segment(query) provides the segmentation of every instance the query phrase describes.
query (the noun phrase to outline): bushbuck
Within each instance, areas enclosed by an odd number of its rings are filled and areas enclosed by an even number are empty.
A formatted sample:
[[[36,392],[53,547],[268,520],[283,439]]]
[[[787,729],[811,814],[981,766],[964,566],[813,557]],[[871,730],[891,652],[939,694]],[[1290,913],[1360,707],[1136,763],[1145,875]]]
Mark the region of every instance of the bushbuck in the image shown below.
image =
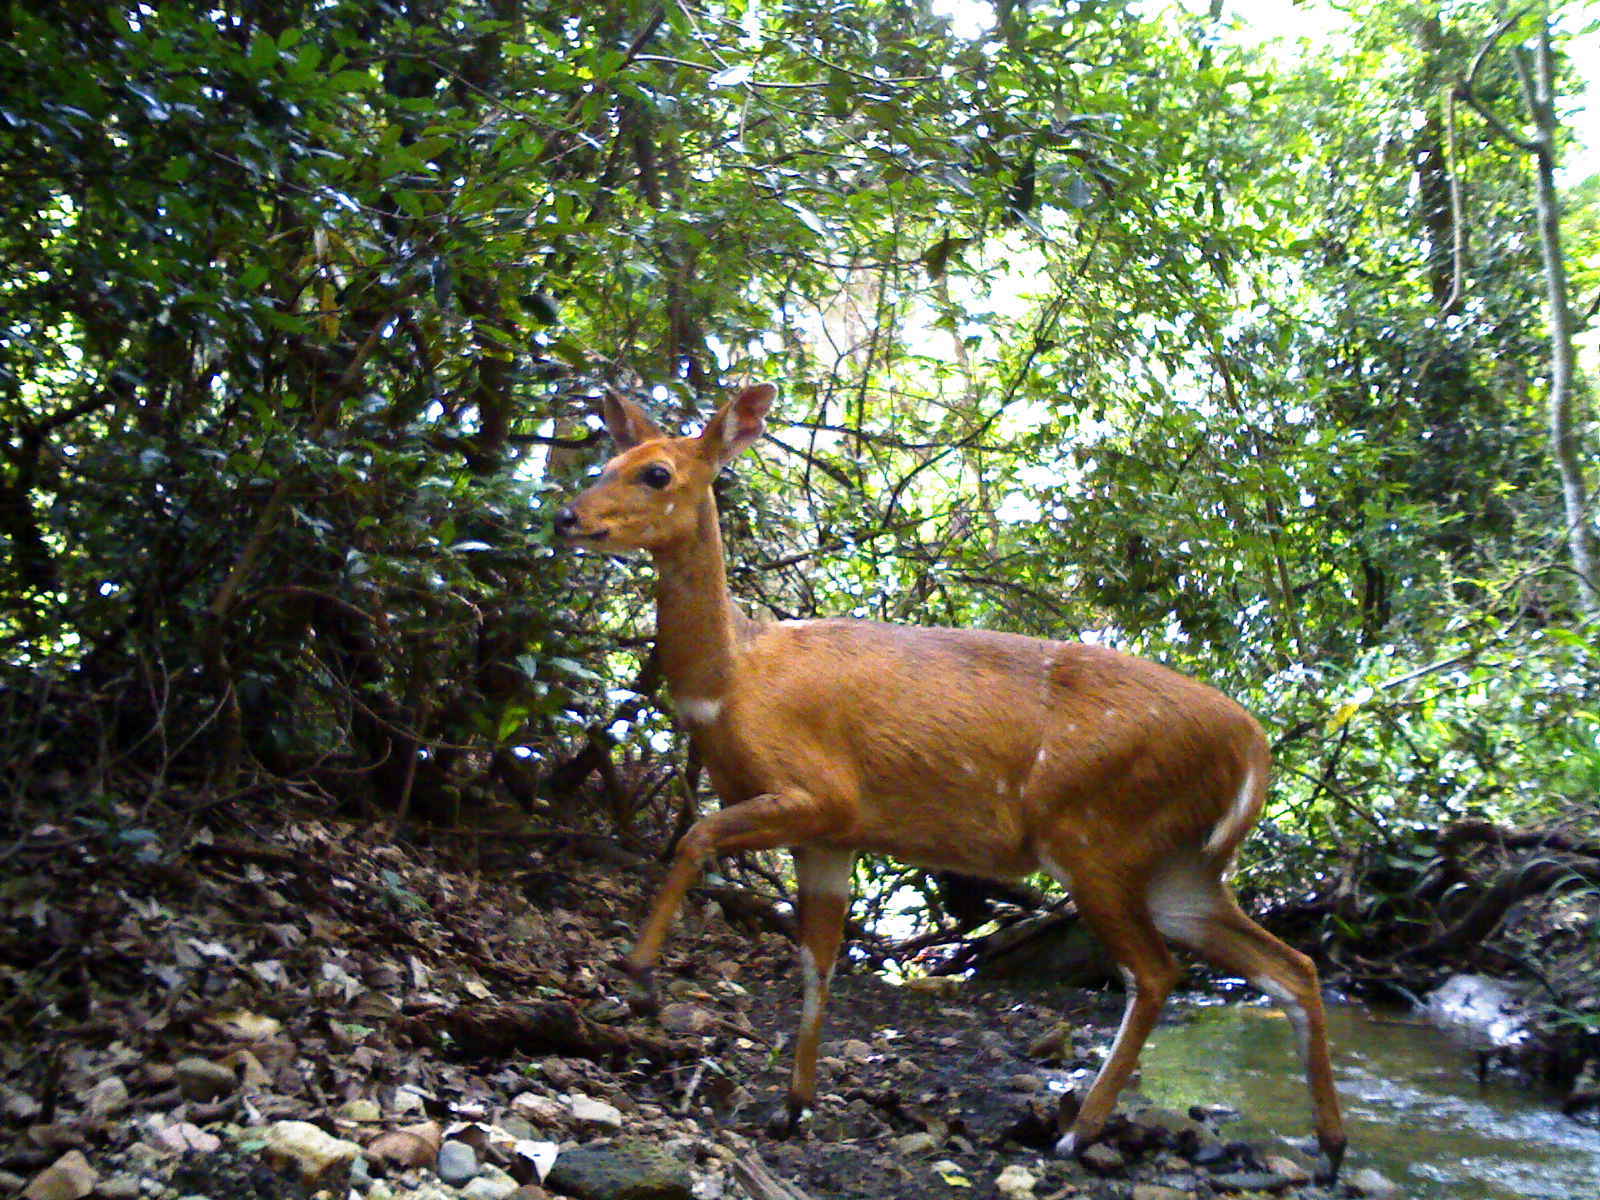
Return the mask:
[[[673,702],[725,806],[687,831],[627,964],[646,990],[669,926],[707,859],[729,852],[790,848],[795,860],[803,1006],[785,1115],[790,1128],[815,1101],[818,1041],[857,853],[880,853],[921,866],[1009,880],[1043,870],[1065,887],[1127,981],[1124,1014],[1110,1052],[1055,1150],[1064,1157],[1079,1153],[1100,1134],[1179,973],[1168,940],[1259,987],[1285,1008],[1297,1033],[1328,1179],[1336,1175],[1346,1142],[1332,1078],[1317,971],[1311,961],[1261,928],[1240,909],[1224,877],[1266,797],[1270,755],[1261,727],[1241,706],[1212,688],[1157,664],[1098,646],[971,629],[907,627],[855,619],[765,620],[746,617],[730,596],[712,480],[727,463],[761,437],[776,388],[764,383],[738,391],[695,437],[669,437],[627,398],[608,395],[602,413],[619,450],[593,483],[555,516],[559,535],[605,551],[647,550],[656,564],[657,650]]]

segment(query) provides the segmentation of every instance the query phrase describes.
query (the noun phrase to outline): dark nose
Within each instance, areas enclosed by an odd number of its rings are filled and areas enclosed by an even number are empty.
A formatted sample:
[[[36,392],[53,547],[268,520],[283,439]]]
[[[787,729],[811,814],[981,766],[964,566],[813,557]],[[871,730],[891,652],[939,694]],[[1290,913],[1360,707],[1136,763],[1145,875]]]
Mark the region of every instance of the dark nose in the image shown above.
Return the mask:
[[[574,508],[569,505],[562,508],[555,514],[554,521],[555,530],[562,535],[568,535],[576,532],[579,524],[579,517]]]

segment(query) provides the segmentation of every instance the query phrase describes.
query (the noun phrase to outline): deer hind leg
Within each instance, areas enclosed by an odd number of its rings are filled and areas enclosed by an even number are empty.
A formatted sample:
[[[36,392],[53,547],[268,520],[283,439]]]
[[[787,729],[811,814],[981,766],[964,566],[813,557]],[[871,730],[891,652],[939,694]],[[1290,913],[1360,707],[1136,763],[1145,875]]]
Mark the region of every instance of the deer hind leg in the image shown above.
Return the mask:
[[[804,844],[834,831],[839,822],[830,807],[806,792],[796,790],[762,795],[722,809],[696,822],[679,842],[673,862],[635,946],[623,965],[641,984],[640,1007],[653,1007],[654,999],[650,976],[668,931],[692,885],[708,859],[720,853],[779,848]]]
[[[1094,1080],[1068,1132],[1055,1145],[1057,1155],[1069,1158],[1084,1151],[1099,1136],[1135,1066],[1141,1051],[1180,972],[1152,919],[1143,896],[1133,887],[1092,873],[1090,868],[1070,873],[1048,858],[1045,867],[1072,893],[1080,914],[1119,965],[1128,989],[1121,1023],[1108,1056]]]
[[[852,851],[813,847],[795,850],[799,945],[803,987],[802,1011],[797,1036],[791,1085],[784,1110],[774,1118],[774,1129],[784,1134],[794,1131],[805,1111],[814,1104],[816,1093],[816,1064],[824,1011],[829,997],[833,968],[842,939],[844,923],[850,901],[850,884],[855,855]]]
[[[1282,1006],[1295,1031],[1310,1092],[1317,1140],[1329,1164],[1321,1182],[1331,1183],[1336,1179],[1347,1142],[1334,1086],[1318,974],[1311,960],[1280,941],[1246,915],[1208,860],[1199,857],[1171,864],[1153,879],[1149,894],[1151,908],[1161,931],[1226,972],[1242,976]]]

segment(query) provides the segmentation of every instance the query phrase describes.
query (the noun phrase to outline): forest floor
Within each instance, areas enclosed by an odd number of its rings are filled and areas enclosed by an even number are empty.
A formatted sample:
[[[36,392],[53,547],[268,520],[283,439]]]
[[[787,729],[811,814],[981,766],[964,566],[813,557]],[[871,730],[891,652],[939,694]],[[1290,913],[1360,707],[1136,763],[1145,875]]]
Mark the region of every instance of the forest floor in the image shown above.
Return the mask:
[[[687,908],[659,974],[666,1004],[656,1018],[634,1016],[614,964],[628,946],[657,874],[578,856],[569,844],[504,836],[428,847],[394,841],[372,826],[218,810],[184,821],[120,811],[97,823],[20,825],[0,888],[0,1192],[44,1200],[320,1195],[357,1200],[535,1200],[538,1196],[886,1200],[905,1197],[1130,1197],[1134,1200],[1265,1194],[1317,1197],[1397,1194],[1367,1171],[1326,1190],[1308,1182],[1315,1160],[1301,1144],[1248,1145],[1228,1139],[1225,1110],[1172,1113],[1130,1101],[1088,1163],[1054,1160],[1060,1096],[1104,1056],[1121,998],[1074,992],[1063,1010],[1015,992],[944,980],[897,988],[868,973],[841,973],[827,1022],[818,1109],[805,1132],[788,1141],[767,1137],[763,1123],[784,1092],[799,991],[791,947],[782,936],[735,923],[721,905],[698,896]]]

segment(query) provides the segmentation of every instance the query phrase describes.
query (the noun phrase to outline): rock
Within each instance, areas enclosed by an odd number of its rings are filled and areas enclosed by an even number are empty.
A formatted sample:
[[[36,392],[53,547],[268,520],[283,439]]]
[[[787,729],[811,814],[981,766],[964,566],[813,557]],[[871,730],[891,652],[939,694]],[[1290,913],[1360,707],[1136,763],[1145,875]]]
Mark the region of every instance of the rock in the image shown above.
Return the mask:
[[[587,1096],[580,1093],[575,1093],[566,1097],[568,1109],[572,1119],[581,1124],[612,1130],[620,1129],[623,1123],[622,1112],[614,1105]]]
[[[548,1127],[562,1124],[569,1118],[569,1110],[553,1097],[533,1092],[523,1092],[513,1098],[510,1105],[512,1112],[537,1126]]]
[[[930,1153],[939,1147],[939,1140],[926,1130],[910,1133],[894,1139],[891,1144],[900,1155],[907,1157]]]
[[[218,1137],[189,1122],[174,1122],[155,1129],[151,1135],[156,1148],[175,1153],[187,1153],[192,1152],[210,1153],[219,1150],[222,1143]]]
[[[1351,1173],[1344,1177],[1344,1183],[1359,1195],[1374,1200],[1400,1200],[1403,1194],[1399,1186],[1377,1171],[1371,1168],[1362,1168]]]
[[[660,1010],[659,1019],[661,1026],[671,1033],[679,1035],[703,1035],[713,1030],[717,1024],[717,1018],[711,1011],[695,1004],[679,1002],[666,1005]]]
[[[1133,1124],[1157,1134],[1162,1141],[1174,1142],[1184,1135],[1188,1135],[1197,1140],[1203,1135],[1210,1132],[1201,1122],[1188,1115],[1169,1109],[1153,1105],[1133,1113],[1130,1118]]]
[[[1313,1173],[1300,1163],[1282,1155],[1269,1155],[1263,1158],[1263,1166],[1269,1171],[1282,1176],[1295,1185],[1304,1184],[1311,1181]]]
[[[1034,1195],[1038,1179],[1032,1172],[1017,1164],[1011,1164],[1004,1168],[995,1180],[996,1193],[1004,1200],[1027,1200]]]
[[[437,1122],[430,1121],[418,1123],[396,1130],[381,1134],[368,1143],[366,1150],[367,1155],[378,1162],[394,1164],[403,1168],[412,1168],[426,1166],[434,1162],[439,1153],[442,1141],[442,1132]]]
[[[103,1200],[133,1200],[141,1194],[141,1178],[133,1174],[119,1174],[97,1184],[96,1195]]]
[[[478,1153],[467,1143],[460,1141],[447,1141],[441,1147],[435,1167],[435,1172],[444,1183],[459,1188],[479,1173]]]
[[[860,1064],[868,1063],[873,1057],[875,1052],[869,1044],[858,1039],[848,1039],[842,1043],[839,1049],[839,1054],[845,1061]]]
[[[1069,1023],[1063,1021],[1048,1029],[1036,1037],[1027,1049],[1026,1056],[1032,1059],[1054,1062],[1062,1061],[1071,1056],[1071,1044],[1073,1029]]]
[[[362,1151],[362,1147],[353,1142],[333,1137],[317,1126],[303,1121],[278,1121],[264,1130],[263,1137],[266,1143],[262,1156],[276,1169],[292,1163],[298,1170],[303,1181],[312,1186],[349,1166]]]
[[[24,1124],[31,1122],[40,1114],[41,1107],[38,1101],[29,1094],[8,1086],[0,1086],[0,1116],[13,1123]]]
[[[338,1109],[337,1115],[346,1120],[358,1123],[372,1123],[382,1119],[381,1107],[376,1101],[366,1098],[356,1098],[347,1102]]]
[[[1131,1200],[1191,1200],[1192,1192],[1159,1185],[1146,1183],[1137,1185],[1132,1189]]]
[[[521,1186],[507,1200],[550,1200],[550,1194],[540,1186],[528,1184]]]
[[[644,1143],[620,1142],[602,1146],[585,1146],[562,1152],[545,1180],[551,1190],[583,1200],[692,1200],[690,1172],[685,1164]]]
[[[535,1139],[537,1132],[533,1124],[524,1118],[511,1113],[504,1113],[499,1118],[496,1124],[498,1129],[514,1141]]]
[[[86,1110],[89,1116],[96,1119],[105,1119],[120,1113],[128,1108],[130,1101],[129,1090],[121,1078],[113,1074],[102,1079],[90,1089],[84,1100]]]
[[[179,1061],[174,1068],[176,1081],[181,1092],[187,1099],[203,1103],[214,1101],[232,1093],[238,1086],[237,1078],[232,1069],[199,1057],[189,1057]]]
[[[1283,1191],[1290,1186],[1290,1180],[1281,1175],[1268,1171],[1234,1171],[1211,1176],[1211,1184],[1216,1190],[1224,1192],[1263,1192],[1274,1193]]]
[[[1123,1154],[1113,1147],[1103,1143],[1095,1143],[1086,1149],[1079,1157],[1082,1164],[1099,1173],[1107,1174],[1123,1170],[1127,1164]]]
[[[1190,1162],[1197,1166],[1212,1168],[1228,1160],[1230,1156],[1224,1144],[1213,1136],[1210,1140],[1203,1140],[1201,1145],[1192,1153],[1187,1156]]]
[[[481,1173],[460,1190],[463,1200],[505,1200],[520,1188],[519,1182],[506,1172],[492,1165],[487,1165],[482,1169]]]
[[[1018,1073],[1007,1078],[1005,1085],[1009,1090],[1030,1094],[1042,1091],[1045,1087],[1045,1082],[1040,1076],[1028,1073]]]
[[[71,1149],[34,1178],[23,1192],[24,1200],[82,1200],[95,1190],[97,1175],[81,1151]]]

